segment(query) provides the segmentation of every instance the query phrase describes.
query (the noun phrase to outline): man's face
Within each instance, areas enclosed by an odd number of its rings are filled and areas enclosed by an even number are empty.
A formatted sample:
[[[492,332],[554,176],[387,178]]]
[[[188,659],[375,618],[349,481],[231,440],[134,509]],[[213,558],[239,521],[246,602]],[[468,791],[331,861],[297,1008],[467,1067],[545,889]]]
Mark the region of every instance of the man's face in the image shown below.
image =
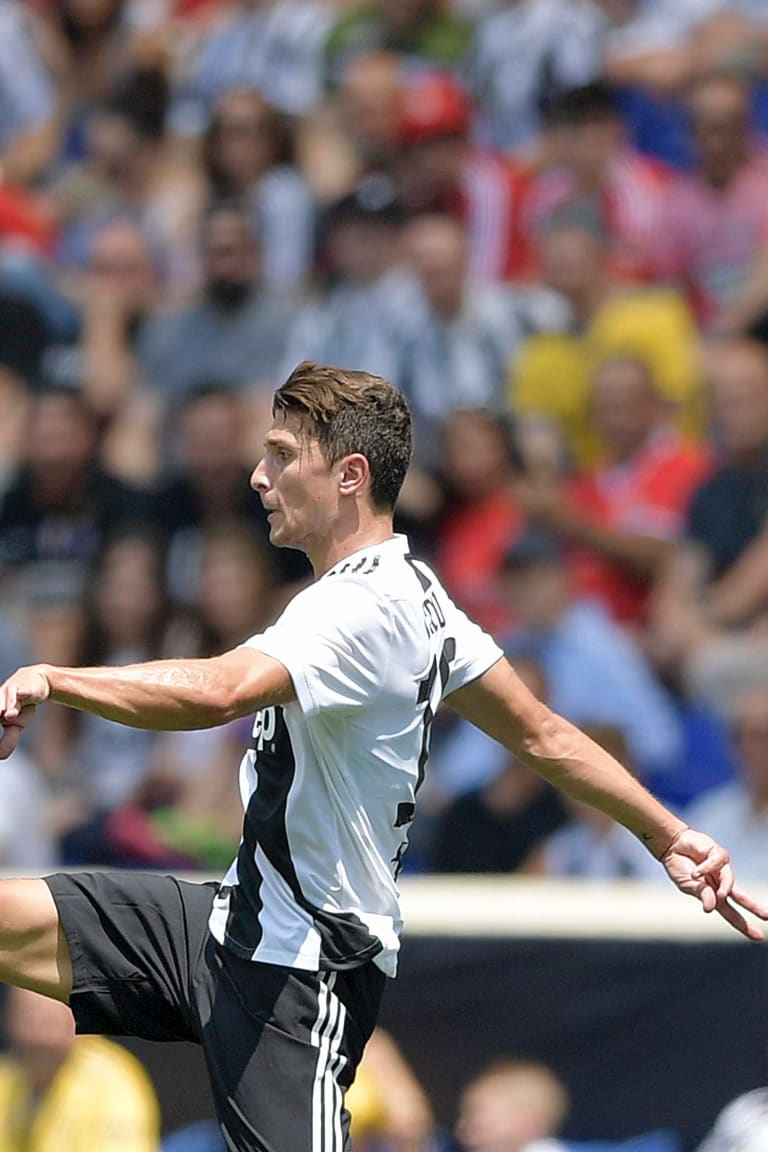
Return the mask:
[[[223,306],[235,306],[243,301],[252,288],[258,273],[256,247],[246,219],[238,212],[222,210],[209,220],[205,237],[203,254],[206,286],[208,295]]]
[[[27,431],[25,461],[31,470],[37,473],[70,473],[85,469],[94,451],[95,431],[87,414],[80,407],[76,398],[57,394],[42,394],[33,403]]]
[[[540,238],[539,247],[543,280],[549,287],[567,296],[582,293],[600,277],[604,263],[604,250],[602,242],[588,230],[575,225],[562,225],[545,232]]]
[[[711,357],[711,395],[713,416],[725,454],[736,459],[764,450],[768,441],[768,360],[760,348],[746,344],[734,344]]]
[[[298,414],[278,412],[265,439],[265,454],[252,473],[251,485],[259,494],[269,514],[270,542],[277,547],[291,547],[312,555],[318,542],[328,537],[339,511],[339,482],[343,473],[343,461],[328,465],[316,438],[305,433]]]
[[[694,136],[698,147],[702,167],[710,179],[718,183],[729,179],[742,163],[748,147],[749,121],[749,111],[747,97],[742,86],[727,79],[719,79],[702,86],[692,100],[692,115]]]
[[[596,374],[591,398],[594,422],[605,444],[617,459],[625,459],[640,449],[650,435],[659,417],[658,406],[651,382],[643,365],[629,359],[623,360],[616,359],[603,364]]]

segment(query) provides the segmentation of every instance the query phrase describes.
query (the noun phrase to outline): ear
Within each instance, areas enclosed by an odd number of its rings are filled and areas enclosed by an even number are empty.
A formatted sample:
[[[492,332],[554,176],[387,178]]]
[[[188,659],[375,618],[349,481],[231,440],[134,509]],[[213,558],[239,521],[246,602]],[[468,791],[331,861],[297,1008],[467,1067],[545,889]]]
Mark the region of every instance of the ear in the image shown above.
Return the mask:
[[[340,471],[339,493],[344,496],[352,496],[361,491],[367,483],[370,477],[370,466],[366,457],[360,453],[354,453],[344,457],[339,463]]]

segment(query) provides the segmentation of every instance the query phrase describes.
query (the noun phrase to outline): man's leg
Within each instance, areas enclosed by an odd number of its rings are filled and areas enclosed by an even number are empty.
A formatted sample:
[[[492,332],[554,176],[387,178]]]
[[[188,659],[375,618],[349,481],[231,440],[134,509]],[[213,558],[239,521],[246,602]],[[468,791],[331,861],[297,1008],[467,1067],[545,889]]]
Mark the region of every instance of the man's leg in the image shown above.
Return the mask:
[[[197,971],[195,985],[198,1025],[213,1091],[215,1106],[228,1151],[239,1152],[349,1152],[349,1117],[342,1101],[375,1023],[386,977],[371,963],[347,972],[308,972],[242,959],[227,952],[209,938]]]
[[[72,969],[68,945],[62,930],[56,905],[47,884],[41,878],[0,880],[0,981],[24,987],[64,1002],[68,1002],[72,986]]]

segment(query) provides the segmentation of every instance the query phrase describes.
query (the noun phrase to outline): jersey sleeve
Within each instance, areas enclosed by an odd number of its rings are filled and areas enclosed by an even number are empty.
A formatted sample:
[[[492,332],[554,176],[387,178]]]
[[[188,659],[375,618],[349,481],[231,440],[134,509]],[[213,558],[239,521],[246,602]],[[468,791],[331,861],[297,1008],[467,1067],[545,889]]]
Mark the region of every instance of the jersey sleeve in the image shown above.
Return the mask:
[[[455,646],[452,657],[449,652],[449,673],[444,692],[444,697],[449,695],[476,679],[494,665],[505,654],[492,637],[458,608],[446,597],[447,602],[446,617],[446,636],[453,639]]]
[[[369,586],[351,579],[337,578],[313,586],[298,595],[289,605],[275,624],[247,641],[245,645],[278,660],[289,672],[300,708],[305,715],[315,714],[322,709],[352,709],[369,703],[380,691],[385,679],[391,650],[392,628],[386,606]]]

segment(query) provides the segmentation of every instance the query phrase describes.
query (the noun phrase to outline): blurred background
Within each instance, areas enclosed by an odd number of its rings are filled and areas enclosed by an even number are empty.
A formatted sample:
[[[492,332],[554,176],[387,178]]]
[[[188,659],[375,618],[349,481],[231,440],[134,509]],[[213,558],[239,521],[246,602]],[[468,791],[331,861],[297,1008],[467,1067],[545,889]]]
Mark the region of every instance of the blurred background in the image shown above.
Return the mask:
[[[768,2],[761,0],[107,0],[0,0],[0,677],[26,662],[109,663],[218,653],[266,626],[310,576],[301,554],[270,550],[261,503],[249,487],[276,387],[303,358],[373,371],[402,387],[412,405],[417,445],[396,518],[456,601],[496,636],[534,691],[604,744],[667,803],[727,844],[742,882],[768,885]],[[725,937],[659,938],[654,901],[632,943],[601,915],[588,941],[574,939],[561,917],[582,906],[586,923],[617,882],[628,905],[661,880],[659,869],[628,834],[555,795],[491,741],[447,713],[434,723],[431,765],[403,874],[406,892],[445,874],[504,874],[502,888],[474,887],[469,907],[489,908],[488,919],[454,940],[451,913],[407,945],[400,979],[358,1088],[355,1152],[559,1152],[564,1140],[621,1142],[634,1152],[757,1152],[768,1148],[766,960]],[[241,824],[235,772],[249,722],[210,732],[150,735],[50,706],[0,774],[0,867],[16,871],[87,865],[218,872],[235,853]],[[174,1087],[145,1049],[161,1105],[122,1049],[81,1052],[60,1020],[37,1030],[58,1040],[53,1056],[22,1034],[39,1009],[11,998],[6,1014],[11,1125],[0,1152],[59,1152],[43,1107],[73,1061],[104,1063],[147,1103],[142,1127],[115,1148],[216,1149],[191,1063]],[[496,932],[493,908],[519,890],[552,910],[545,933],[524,913]],[[121,1122],[112,1114],[92,1148],[107,1149]]]

